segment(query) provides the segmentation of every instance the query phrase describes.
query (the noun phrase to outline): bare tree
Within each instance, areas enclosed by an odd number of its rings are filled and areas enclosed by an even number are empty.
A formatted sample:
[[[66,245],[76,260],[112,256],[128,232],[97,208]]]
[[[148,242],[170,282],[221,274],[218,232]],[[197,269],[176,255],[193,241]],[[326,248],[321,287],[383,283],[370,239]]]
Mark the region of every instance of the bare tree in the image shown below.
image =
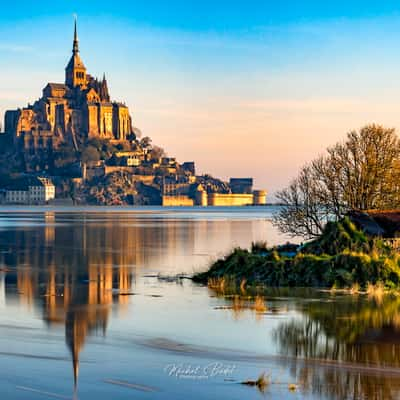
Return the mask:
[[[327,221],[340,219],[348,211],[354,209],[362,210],[391,208],[398,207],[400,199],[400,142],[394,129],[387,129],[379,125],[367,125],[359,130],[348,133],[346,141],[327,149],[327,153],[302,168],[297,178],[293,180],[289,187],[277,193],[277,198],[284,205],[274,220],[275,225],[283,232],[294,236],[313,237],[318,235]]]

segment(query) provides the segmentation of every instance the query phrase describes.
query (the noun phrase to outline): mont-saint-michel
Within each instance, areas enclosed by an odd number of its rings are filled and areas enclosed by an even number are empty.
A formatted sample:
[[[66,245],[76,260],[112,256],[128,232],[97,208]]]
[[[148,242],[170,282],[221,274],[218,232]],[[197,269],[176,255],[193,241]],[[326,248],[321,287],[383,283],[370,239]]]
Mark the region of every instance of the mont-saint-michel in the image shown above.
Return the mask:
[[[142,137],[140,130],[134,127],[134,121],[126,104],[112,100],[105,74],[99,79],[89,74],[80,55],[77,24],[75,19],[72,55],[65,69],[65,83],[49,83],[44,87],[41,98],[26,107],[5,112],[4,131],[1,135],[0,174],[1,202],[8,204],[44,204],[56,201],[68,201],[77,204],[115,205],[211,206],[266,205],[266,191],[253,189],[253,178],[231,178],[229,183],[208,175],[197,175],[194,161],[179,163],[174,157],[168,157],[163,149],[153,144],[150,136]]]
[[[362,2],[280,1],[184,1],[180,0],[68,2],[50,0],[34,1],[2,2],[0,33],[0,400],[40,399],[109,400],[213,400],[218,399],[379,400],[400,399],[400,146],[399,81],[400,2]]]

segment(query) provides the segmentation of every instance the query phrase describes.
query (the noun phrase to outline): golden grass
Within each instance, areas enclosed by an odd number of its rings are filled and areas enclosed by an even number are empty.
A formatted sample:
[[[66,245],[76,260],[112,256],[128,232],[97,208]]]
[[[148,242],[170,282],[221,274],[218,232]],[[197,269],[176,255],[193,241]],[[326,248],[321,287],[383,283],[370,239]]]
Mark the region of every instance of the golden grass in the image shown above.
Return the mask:
[[[256,387],[262,392],[264,392],[269,385],[270,383],[270,378],[268,374],[268,377],[264,371],[258,378],[256,382]]]
[[[331,295],[335,295],[336,294],[338,289],[337,290],[336,284],[333,284],[331,288],[330,287],[329,291]]]
[[[360,286],[357,282],[353,284],[350,289],[350,294],[354,295],[358,295],[360,291]]]
[[[377,282],[375,285],[370,283],[368,283],[367,289],[366,291],[369,298],[374,300],[378,303],[382,303],[383,298],[385,293],[385,289],[383,284],[381,282]]]
[[[396,313],[393,317],[392,320],[393,326],[398,329],[400,329],[400,314]]]
[[[243,299],[238,295],[236,295],[235,297],[234,295],[232,302],[232,306],[231,308],[235,318],[238,319],[241,315],[245,309],[245,303]]]
[[[270,378],[271,377],[264,372],[257,378],[259,379],[255,380],[249,380],[242,382],[241,383],[241,384],[251,386],[257,387],[260,391],[261,392],[265,392],[265,391],[270,384],[271,383]]]
[[[256,296],[253,307],[256,312],[261,313],[265,312],[267,311],[267,307],[265,303],[264,298],[261,296]]]
[[[262,372],[256,380],[248,380],[240,382],[240,384],[255,387],[257,387],[261,393],[265,392],[267,388],[273,385],[287,385],[288,390],[293,393],[298,391],[299,389],[304,383],[299,382],[295,383],[287,382],[281,382],[280,380],[272,379],[271,373]],[[280,375],[282,374],[277,374]]]
[[[207,284],[208,288],[213,290],[218,294],[224,295],[229,294],[234,294],[238,292],[238,289],[236,280],[232,278],[228,277],[219,277],[217,278],[209,278],[207,282]]]
[[[247,281],[246,279],[242,279],[241,283],[240,284],[240,290],[242,294],[245,294],[246,292],[246,287]]]
[[[298,387],[297,384],[291,383],[289,383],[288,387],[289,391],[294,392],[296,391]]]
[[[225,278],[209,278],[208,281],[208,287],[219,291],[224,291],[225,286],[226,282],[225,283]]]

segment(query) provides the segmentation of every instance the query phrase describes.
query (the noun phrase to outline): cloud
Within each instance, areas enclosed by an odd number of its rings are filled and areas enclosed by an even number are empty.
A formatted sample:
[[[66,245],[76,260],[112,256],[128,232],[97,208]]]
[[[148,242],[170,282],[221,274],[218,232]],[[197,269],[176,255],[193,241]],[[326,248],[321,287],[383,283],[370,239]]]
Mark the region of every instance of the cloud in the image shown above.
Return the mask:
[[[34,52],[35,49],[31,46],[15,44],[5,43],[0,43],[0,51],[15,53],[24,53],[22,54],[30,53]]]

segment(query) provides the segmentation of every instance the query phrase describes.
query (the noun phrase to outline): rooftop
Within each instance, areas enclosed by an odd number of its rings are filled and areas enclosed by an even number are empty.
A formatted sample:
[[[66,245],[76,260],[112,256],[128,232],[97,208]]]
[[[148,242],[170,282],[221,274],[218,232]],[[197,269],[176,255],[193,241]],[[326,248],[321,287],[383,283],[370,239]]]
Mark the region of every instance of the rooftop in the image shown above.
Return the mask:
[[[13,180],[10,184],[6,186],[6,190],[21,191],[28,191],[30,187],[37,186],[41,187],[49,185],[53,185],[50,179],[46,178],[43,178],[27,176],[25,177],[21,177]]]
[[[350,212],[349,216],[352,221],[366,233],[373,236],[382,236],[388,238],[393,238],[400,235],[400,209],[395,209],[393,210],[377,210],[355,211]]]
[[[60,83],[49,83],[45,86],[47,87],[48,86],[55,89],[65,89],[68,87],[64,84]]]

